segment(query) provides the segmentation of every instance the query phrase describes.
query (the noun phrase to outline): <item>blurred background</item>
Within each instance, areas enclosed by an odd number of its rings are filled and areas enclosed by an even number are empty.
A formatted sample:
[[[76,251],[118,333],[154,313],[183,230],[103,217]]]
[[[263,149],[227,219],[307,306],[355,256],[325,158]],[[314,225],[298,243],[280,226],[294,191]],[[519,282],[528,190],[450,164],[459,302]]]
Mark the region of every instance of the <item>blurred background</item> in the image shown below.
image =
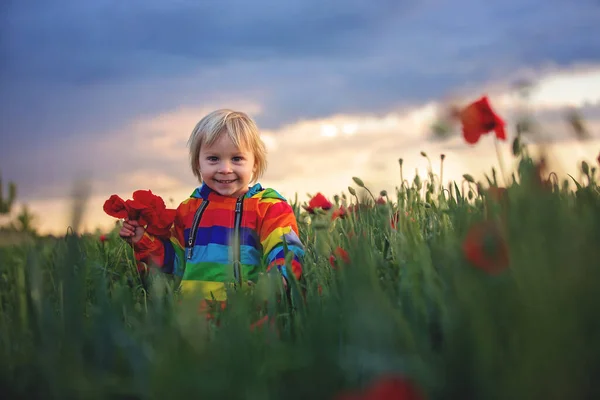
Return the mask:
[[[188,166],[186,142],[195,123],[207,113],[221,106],[245,111],[257,120],[269,150],[269,169],[261,184],[275,188],[293,201],[321,191],[327,196],[345,191],[353,176],[360,176],[373,191],[390,190],[400,185],[398,158],[402,158],[405,179],[426,171],[428,163],[419,153],[427,152],[435,171],[444,152],[444,180],[458,179],[466,172],[478,176],[499,165],[492,134],[472,147],[463,141],[459,127],[445,119],[450,106],[461,106],[488,94],[493,107],[508,123],[508,139],[501,148],[507,169],[513,166],[509,148],[518,124],[525,137],[545,150],[549,169],[559,174],[576,173],[579,161],[595,162],[600,147],[600,3],[596,0],[507,0],[502,2],[405,0],[350,0],[325,2],[312,0],[146,1],[3,0],[0,5],[0,169],[4,199],[8,194],[8,181],[17,184],[16,204],[0,219],[0,225],[23,220],[23,205],[39,234],[64,234],[72,220],[73,194],[86,199],[82,230],[111,229],[115,220],[103,213],[102,204],[113,193],[127,199],[135,189],[150,189],[174,207],[189,195],[197,184]]]

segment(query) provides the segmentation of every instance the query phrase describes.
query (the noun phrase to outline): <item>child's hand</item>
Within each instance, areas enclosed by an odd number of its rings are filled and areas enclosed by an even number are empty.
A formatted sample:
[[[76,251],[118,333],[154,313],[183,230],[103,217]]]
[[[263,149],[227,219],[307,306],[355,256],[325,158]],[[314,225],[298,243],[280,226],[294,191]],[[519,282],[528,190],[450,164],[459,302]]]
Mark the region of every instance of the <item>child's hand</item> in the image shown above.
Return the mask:
[[[119,232],[120,237],[126,240],[130,241],[135,244],[141,239],[145,231],[144,227],[140,226],[138,221],[132,220],[125,220],[121,229]]]

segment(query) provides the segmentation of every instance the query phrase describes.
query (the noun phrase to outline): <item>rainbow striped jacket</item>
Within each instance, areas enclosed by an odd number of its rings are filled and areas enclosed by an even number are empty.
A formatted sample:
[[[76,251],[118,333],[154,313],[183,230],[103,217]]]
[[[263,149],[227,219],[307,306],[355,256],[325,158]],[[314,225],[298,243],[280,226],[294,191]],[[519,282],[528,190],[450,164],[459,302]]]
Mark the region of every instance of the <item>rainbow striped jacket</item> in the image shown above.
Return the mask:
[[[135,246],[136,258],[158,265],[162,271],[181,278],[181,293],[201,291],[206,299],[226,300],[226,286],[231,285],[248,286],[249,282],[257,282],[260,273],[279,270],[287,280],[289,271],[285,269],[284,241],[293,255],[291,266],[295,279],[300,279],[302,272],[301,261],[304,254],[304,248],[299,238],[297,223],[293,209],[282,196],[273,189],[264,189],[259,183],[252,186],[246,194],[238,199],[222,196],[203,184],[179,205],[169,239],[161,239],[146,233]]]

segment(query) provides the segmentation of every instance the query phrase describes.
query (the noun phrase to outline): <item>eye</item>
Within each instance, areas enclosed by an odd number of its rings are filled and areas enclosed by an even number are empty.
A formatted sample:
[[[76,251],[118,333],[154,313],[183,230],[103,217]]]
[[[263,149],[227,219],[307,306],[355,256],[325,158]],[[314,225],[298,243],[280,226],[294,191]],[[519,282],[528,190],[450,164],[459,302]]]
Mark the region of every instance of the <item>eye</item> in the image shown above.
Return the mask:
[[[218,161],[218,157],[214,156],[208,156],[207,159],[209,161],[214,162]]]
[[[237,157],[233,157],[232,160],[235,162],[240,162],[244,160],[244,158],[240,156],[235,156]]]

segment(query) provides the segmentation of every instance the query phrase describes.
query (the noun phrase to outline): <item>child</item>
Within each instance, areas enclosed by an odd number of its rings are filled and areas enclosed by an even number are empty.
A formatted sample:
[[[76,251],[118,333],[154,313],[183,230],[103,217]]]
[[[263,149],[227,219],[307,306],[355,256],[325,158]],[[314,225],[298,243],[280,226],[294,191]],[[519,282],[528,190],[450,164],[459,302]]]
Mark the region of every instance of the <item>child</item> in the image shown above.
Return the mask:
[[[224,109],[214,111],[200,120],[192,132],[188,142],[191,169],[201,184],[177,209],[170,239],[165,240],[149,235],[137,221],[125,221],[119,235],[132,243],[137,254],[157,265],[163,271],[181,278],[181,293],[201,291],[205,299],[226,300],[226,286],[231,285],[244,288],[256,282],[260,272],[281,272],[285,287],[290,272],[299,280],[302,272],[301,261],[304,251],[298,236],[297,222],[292,208],[281,195],[272,189],[262,187],[257,181],[263,174],[266,168],[266,151],[255,122],[244,113]],[[291,264],[292,272],[285,269],[284,240],[289,251],[294,253]]]

